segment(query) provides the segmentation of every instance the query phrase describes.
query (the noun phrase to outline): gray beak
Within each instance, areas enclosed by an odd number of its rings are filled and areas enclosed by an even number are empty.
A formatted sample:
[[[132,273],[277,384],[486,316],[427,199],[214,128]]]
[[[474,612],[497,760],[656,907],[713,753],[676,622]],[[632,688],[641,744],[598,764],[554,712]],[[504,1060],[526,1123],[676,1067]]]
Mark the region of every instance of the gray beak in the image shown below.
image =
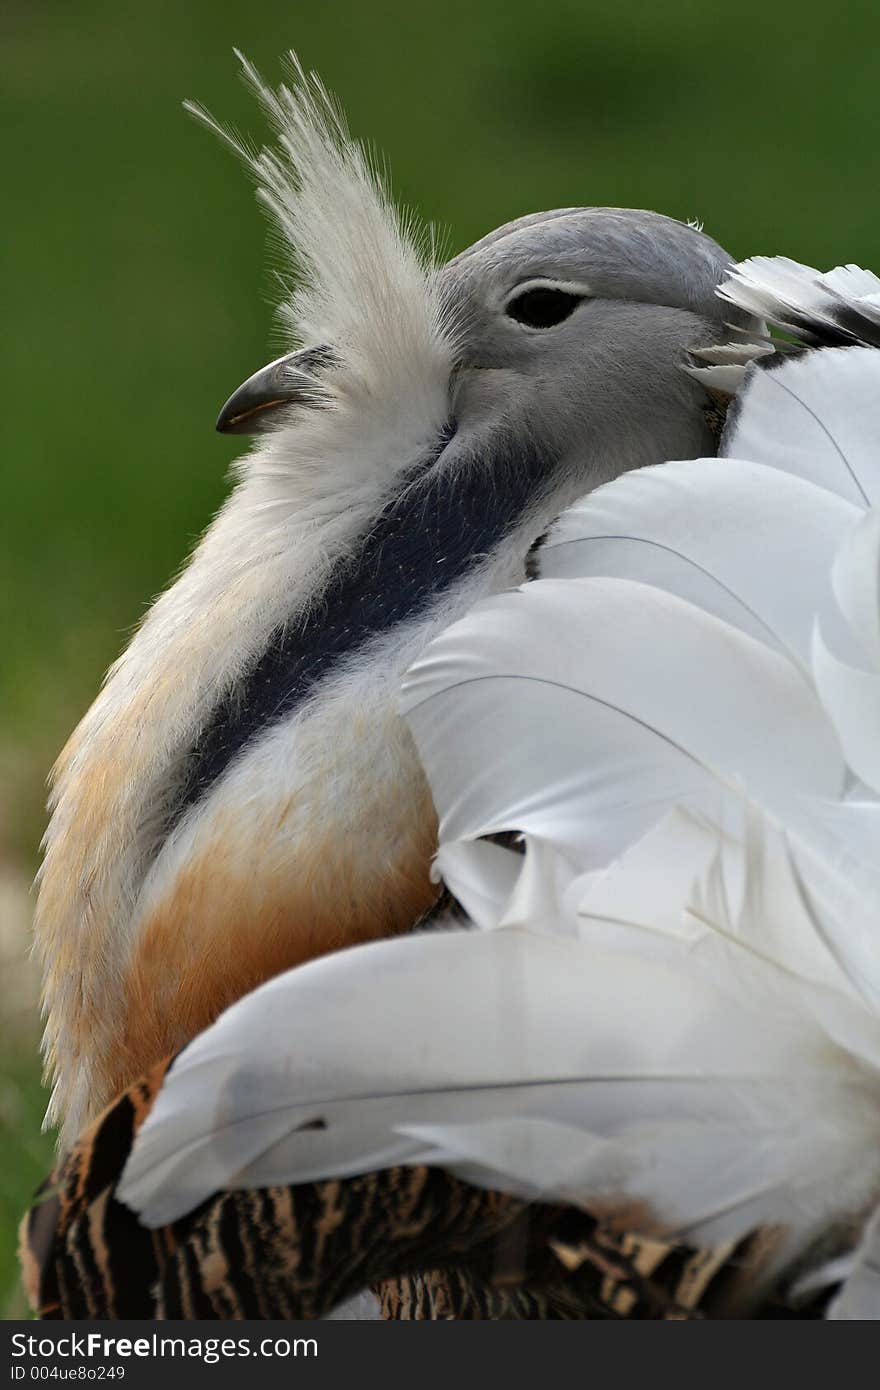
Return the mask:
[[[277,422],[282,409],[292,404],[315,406],[320,404],[320,374],[336,360],[332,350],[327,345],[295,351],[277,359],[250,376],[225,402],[217,418],[216,430],[221,433],[256,434],[268,429]]]

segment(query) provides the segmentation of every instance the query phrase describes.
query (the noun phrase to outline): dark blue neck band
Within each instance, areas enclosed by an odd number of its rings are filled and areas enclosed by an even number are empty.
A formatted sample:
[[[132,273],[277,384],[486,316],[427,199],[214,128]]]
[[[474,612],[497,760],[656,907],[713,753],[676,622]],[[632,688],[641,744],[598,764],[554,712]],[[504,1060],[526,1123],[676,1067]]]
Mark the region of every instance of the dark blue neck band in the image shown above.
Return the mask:
[[[430,601],[463,579],[505,536],[538,494],[552,469],[536,450],[507,442],[490,460],[467,461],[459,471],[435,465],[455,431],[449,429],[432,457],[420,461],[403,480],[399,495],[387,505],[364,536],[357,552],[338,565],[318,602],[310,606],[304,621],[277,630],[244,681],[219,701],[190,756],[185,784],[173,812],[173,823],[209,789],[246,745],[301,704],[342,658],[351,655],[372,638],[417,615]]]

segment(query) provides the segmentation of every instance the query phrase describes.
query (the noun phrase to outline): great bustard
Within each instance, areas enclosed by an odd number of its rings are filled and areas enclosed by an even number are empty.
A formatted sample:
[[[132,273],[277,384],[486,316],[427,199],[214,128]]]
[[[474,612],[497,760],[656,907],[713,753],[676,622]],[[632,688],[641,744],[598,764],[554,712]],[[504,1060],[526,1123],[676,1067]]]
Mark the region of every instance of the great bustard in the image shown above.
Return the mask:
[[[599,245],[706,247],[691,231],[644,215],[577,209],[506,227],[437,276],[417,279],[445,354],[446,409],[436,411],[434,446],[394,466],[359,543],[328,559],[314,600],[293,629],[265,624],[274,639],[205,718],[179,775],[178,800],[197,822],[267,741],[299,738],[328,695],[350,712],[368,693],[385,734],[395,727],[396,777],[426,775],[440,816],[438,869],[479,930],[376,943],[292,971],[241,1000],[174,1062],[134,1085],[89,1132],[56,1174],[58,1191],[32,1213],[25,1239],[32,1295],[49,1315],[317,1315],[368,1280],[453,1264],[478,1316],[668,1315],[750,1309],[801,1261],[794,1297],[802,1301],[847,1275],[837,1316],[877,1316],[876,1203],[880,1188],[880,976],[876,945],[880,620],[877,616],[880,281],[851,266],[825,277],[783,260],[745,263],[723,283],[715,315],[652,292],[633,255],[620,283],[641,280],[641,303],[617,303],[597,257]],[[349,339],[316,333],[298,361],[253,377],[225,408],[221,423],[239,425],[296,408],[296,439],[315,414],[345,417]],[[700,383],[738,396],[718,459],[640,468],[551,520],[573,496],[652,456],[645,410],[657,414],[659,438],[710,439]],[[822,352],[772,360],[758,320],[772,320]],[[651,338],[642,400],[613,347],[638,352],[636,324]],[[486,598],[521,574],[539,537],[538,584]],[[317,112],[284,94],[280,105],[303,139]],[[405,601],[381,586],[390,554],[410,585]],[[486,1282],[501,1240],[510,1256],[504,1293]],[[315,1220],[337,1233],[331,1248],[299,1240]],[[401,700],[414,742],[394,714],[400,674],[413,659]],[[284,414],[270,448],[290,448],[294,425]],[[726,316],[740,329],[738,345],[716,347]],[[723,1243],[692,1258],[668,1243]],[[680,386],[685,346],[703,363]],[[362,729],[374,759],[387,747]],[[199,911],[180,923],[200,938]],[[352,848],[345,872],[365,873]],[[231,1257],[248,1240],[245,1269]]]
[[[283,314],[299,350],[246,384],[223,409],[221,427],[261,429],[259,445],[238,464],[236,487],[175,584],[155,603],[57,762],[36,919],[36,940],[44,971],[45,1049],[55,1086],[50,1113],[67,1143],[124,1085],[202,1030],[234,999],[290,966],[342,946],[407,931],[436,898],[429,871],[436,842],[436,814],[412,738],[397,709],[399,678],[430,640],[482,598],[522,581],[535,545],[563,507],[627,469],[715,451],[714,398],[681,368],[688,348],[720,342],[731,319],[748,326],[752,317],[715,297],[730,258],[701,231],[651,212],[575,207],[524,217],[495,231],[440,269],[430,264],[416,234],[394,208],[318,84],[296,68],[294,88],[270,92],[246,69],[278,130],[279,150],[247,157],[300,274]]]
[[[63,1162],[26,1226],[26,1264],[33,1303],[47,1316],[318,1316],[368,1281],[380,1281],[385,1316],[556,1317],[816,1316],[836,1286],[832,1317],[880,1318],[880,964],[876,936],[880,786],[880,467],[880,280],[852,267],[823,276],[787,261],[755,261],[737,268],[720,293],[790,330],[819,352],[769,358],[767,342],[708,351],[707,381],[738,393],[718,458],[665,464],[622,477],[568,510],[546,537],[536,584],[480,602],[422,653],[404,682],[403,703],[441,815],[438,867],[479,930],[366,945],[288,973],[239,1003],[181,1055],[123,1095]]]
[[[876,935],[880,806],[880,405],[880,281],[852,267],[820,277],[787,261],[739,266],[721,293],[823,350],[761,362],[768,344],[708,351],[708,380],[731,389],[751,356],[717,459],[671,463],[621,477],[565,512],[542,546],[538,582],[482,601],[420,654],[404,683],[403,704],[441,816],[439,870],[478,929],[365,945],[287,973],[234,1006],[172,1065],[133,1087],[80,1143],[53,1179],[62,1195],[32,1212],[25,1241],[32,1299],[48,1315],[319,1315],[364,1283],[406,1273],[405,1295],[385,1284],[389,1315],[543,1316],[743,1314],[777,1293],[812,1316],[842,1280],[832,1316],[880,1318],[880,958]],[[336,1233],[329,1247],[304,1239],[314,1221]],[[455,1278],[413,1272],[455,1266]]]

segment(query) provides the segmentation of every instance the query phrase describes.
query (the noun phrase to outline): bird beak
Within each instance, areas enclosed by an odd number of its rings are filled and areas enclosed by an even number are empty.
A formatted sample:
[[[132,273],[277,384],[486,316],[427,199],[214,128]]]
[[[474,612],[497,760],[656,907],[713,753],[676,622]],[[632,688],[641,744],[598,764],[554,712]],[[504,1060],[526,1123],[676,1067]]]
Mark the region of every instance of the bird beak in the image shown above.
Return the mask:
[[[258,434],[268,429],[277,422],[280,411],[292,404],[314,406],[320,403],[320,373],[334,362],[335,354],[327,345],[292,352],[273,361],[250,376],[226,401],[217,417],[216,430],[221,433],[242,434]]]

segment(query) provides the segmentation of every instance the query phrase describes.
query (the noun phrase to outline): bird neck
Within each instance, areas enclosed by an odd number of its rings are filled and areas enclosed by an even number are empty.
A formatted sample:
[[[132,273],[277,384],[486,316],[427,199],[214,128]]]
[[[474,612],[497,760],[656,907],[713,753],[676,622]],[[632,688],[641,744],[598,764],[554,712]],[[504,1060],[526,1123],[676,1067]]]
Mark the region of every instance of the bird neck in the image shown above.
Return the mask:
[[[357,544],[339,558],[327,577],[305,600],[298,596],[299,620],[277,626],[245,676],[216,705],[188,759],[186,778],[173,812],[172,825],[196,804],[256,740],[321,696],[322,689],[343,671],[358,670],[363,678],[371,679],[371,656],[380,663],[386,661],[388,644],[403,633],[405,649],[419,646],[436,626],[438,612],[447,620],[458,590],[470,594],[472,578],[487,562],[538,494],[548,460],[514,445],[493,458],[493,477],[487,480],[484,468],[444,466],[440,459],[454,433],[448,429],[435,450],[400,479],[393,498],[371,520]]]

